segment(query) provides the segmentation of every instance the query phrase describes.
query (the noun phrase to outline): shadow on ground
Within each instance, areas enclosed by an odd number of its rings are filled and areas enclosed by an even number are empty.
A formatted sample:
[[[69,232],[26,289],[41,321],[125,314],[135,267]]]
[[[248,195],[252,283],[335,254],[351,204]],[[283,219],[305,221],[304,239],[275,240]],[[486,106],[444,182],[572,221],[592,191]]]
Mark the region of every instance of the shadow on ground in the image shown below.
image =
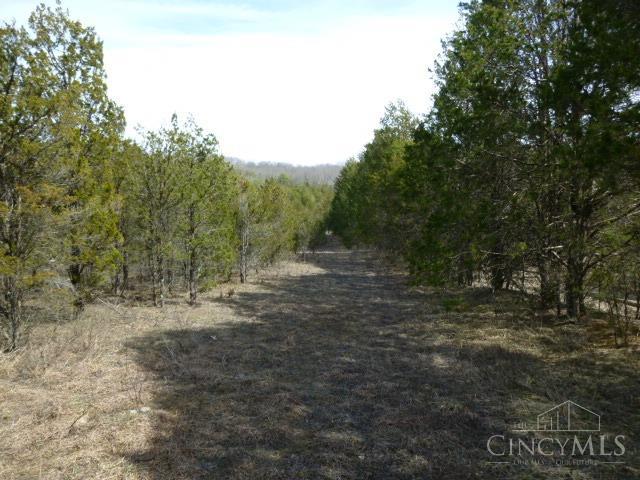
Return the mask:
[[[466,343],[443,317],[439,294],[419,292],[407,288],[401,275],[381,271],[366,253],[338,251],[316,255],[314,261],[322,273],[268,280],[259,291],[242,293],[223,302],[233,308],[234,318],[206,329],[166,331],[130,341],[138,362],[155,377],[158,387],[152,404],[154,432],[149,448],[129,455],[133,465],[151,479],[208,478],[284,479],[301,478],[353,479],[420,478],[545,478],[512,466],[487,466],[486,439],[493,434],[504,432],[508,423],[520,420],[513,411],[513,397],[563,400],[577,388],[566,374],[557,373],[537,355],[492,344]],[[607,388],[607,379],[602,377],[598,388]],[[617,390],[628,391],[624,383]]]

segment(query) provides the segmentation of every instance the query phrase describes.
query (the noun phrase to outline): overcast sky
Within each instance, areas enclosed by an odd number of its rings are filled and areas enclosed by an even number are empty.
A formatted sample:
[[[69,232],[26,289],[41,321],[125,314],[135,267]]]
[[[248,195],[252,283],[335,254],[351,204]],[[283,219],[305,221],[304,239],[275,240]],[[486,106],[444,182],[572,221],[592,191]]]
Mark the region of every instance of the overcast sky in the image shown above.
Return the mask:
[[[190,113],[207,130],[216,134],[223,154],[253,161],[280,161],[298,164],[339,163],[357,154],[369,140],[387,104],[396,99],[403,99],[414,113],[426,113],[434,86],[429,70],[440,51],[440,39],[453,30],[457,16],[457,0],[401,0],[339,1],[249,0],[244,2],[135,0],[67,0],[62,3],[74,19],[95,27],[103,41],[110,96],[124,107],[130,135],[138,124],[150,130],[168,122],[173,111],[183,117]],[[0,0],[0,18],[24,23],[38,0]]]

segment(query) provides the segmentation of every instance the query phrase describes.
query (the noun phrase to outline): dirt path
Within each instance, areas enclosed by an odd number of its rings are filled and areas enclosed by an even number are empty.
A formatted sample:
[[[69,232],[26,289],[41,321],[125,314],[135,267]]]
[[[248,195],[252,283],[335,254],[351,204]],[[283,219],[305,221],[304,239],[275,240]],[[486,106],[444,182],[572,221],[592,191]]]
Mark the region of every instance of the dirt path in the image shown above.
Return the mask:
[[[478,390],[469,386],[469,371],[460,377],[461,362],[452,349],[433,328],[434,298],[407,289],[404,276],[385,272],[365,253],[335,251],[316,254],[309,269],[300,274],[268,278],[256,291],[242,292],[223,302],[234,311],[235,319],[206,329],[165,332],[132,343],[140,362],[163,383],[153,404],[165,414],[159,415],[152,449],[138,453],[138,461],[159,478],[206,476],[213,478],[409,478],[428,474],[474,476],[468,461],[474,451],[477,461],[485,457],[479,437],[493,430]]]
[[[408,289],[405,276],[386,272],[368,253],[337,251],[319,253],[299,272],[269,277],[258,287],[221,301],[233,313],[229,320],[204,329],[184,329],[149,336],[132,343],[141,364],[158,378],[159,388],[153,403],[157,411],[151,448],[133,455],[132,461],[156,478],[349,478],[529,478],[536,471],[545,478],[564,478],[568,471],[562,467],[548,470],[487,463],[486,439],[527,416],[587,389],[592,401],[603,388],[629,392],[612,378],[577,387],[581,380],[616,367],[574,355],[584,346],[574,333],[535,329],[517,325],[517,305],[497,302],[481,289],[446,296]],[[569,369],[554,368],[555,358],[569,365]],[[552,335],[562,336],[562,341],[548,340]],[[621,373],[633,377],[631,370]]]
[[[482,288],[443,292],[408,287],[406,276],[386,270],[383,262],[369,253],[337,250],[319,253],[305,263],[287,262],[223,299],[220,289],[203,296],[200,307],[188,307],[181,295],[171,299],[163,310],[135,303],[114,308],[94,304],[80,320],[58,325],[43,325],[34,330],[28,347],[0,364],[0,477],[11,479],[275,479],[567,479],[639,479],[640,395],[640,355],[636,348],[614,350],[597,325],[553,327],[536,318],[519,296],[505,292],[495,297]],[[602,434],[626,435],[624,464],[551,467],[496,464],[486,450],[487,439],[495,433],[516,436],[514,424],[535,421],[537,414],[569,399],[602,414]]]

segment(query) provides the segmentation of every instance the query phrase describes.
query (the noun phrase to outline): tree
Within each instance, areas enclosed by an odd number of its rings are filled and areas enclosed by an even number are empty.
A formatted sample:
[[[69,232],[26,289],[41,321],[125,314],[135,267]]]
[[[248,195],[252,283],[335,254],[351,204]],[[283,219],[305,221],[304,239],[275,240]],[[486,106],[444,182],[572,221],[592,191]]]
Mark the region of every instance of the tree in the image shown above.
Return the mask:
[[[259,211],[256,204],[256,195],[254,186],[248,181],[244,179],[240,181],[238,201],[238,205],[237,226],[239,242],[239,256],[238,254],[239,266],[240,282],[245,283],[247,279],[249,269],[253,254],[254,234],[259,216]]]
[[[293,251],[302,253],[303,259],[305,258],[307,249],[311,247],[315,247],[317,242],[323,237],[326,229],[326,218],[330,208],[333,192],[330,187],[320,185],[316,186],[306,182],[301,185],[290,184],[289,189],[289,193],[292,212],[290,214],[293,220]]]
[[[170,128],[163,128],[156,132],[145,132],[144,155],[137,157],[138,163],[134,166],[136,187],[135,208],[146,256],[147,264],[151,279],[152,296],[154,305],[163,307],[166,295],[166,272],[168,260],[174,256],[176,223],[181,199],[181,153],[178,145],[179,127],[175,114],[172,118]]]
[[[237,223],[239,242],[239,259],[240,279],[241,283],[245,283],[248,276],[248,270],[253,267],[272,262],[285,246],[287,241],[286,236],[288,206],[284,190],[275,179],[268,179],[257,186],[246,180],[241,181],[238,203],[238,212]]]
[[[0,311],[6,323],[4,331],[10,348],[16,347],[23,318],[23,306],[27,292],[69,259],[62,256],[58,232],[69,232],[68,241],[78,247],[71,251],[72,265],[91,264],[91,268],[68,268],[72,283],[83,273],[104,267],[112,253],[105,245],[117,237],[117,229],[107,227],[110,207],[109,185],[105,178],[107,174],[104,133],[106,127],[118,137],[120,110],[106,98],[101,46],[93,31],[70,19],[60,7],[54,10],[39,5],[29,19],[29,31],[5,23],[0,31],[1,53],[0,141],[1,183],[2,264],[3,300]]]
[[[76,304],[80,309],[91,290],[101,281],[101,271],[114,266],[117,259],[117,251],[113,247],[119,236],[114,209],[115,200],[112,194],[110,163],[123,130],[124,122],[121,110],[108,98],[102,61],[102,46],[94,31],[69,18],[68,13],[59,7],[52,9],[39,5],[29,18],[29,27],[32,32],[30,53],[39,64],[40,70],[31,74],[46,77],[47,85],[39,94],[44,98],[55,99],[55,108],[50,111],[48,136],[40,138],[50,147],[55,146],[60,170],[55,173],[65,187],[70,214],[66,240],[69,246],[68,270],[69,278],[76,292]]]
[[[601,247],[604,233],[606,228],[640,212],[640,190],[637,161],[640,150],[637,134],[640,124],[640,42],[638,21],[640,13],[637,3],[624,2],[577,2],[569,4],[565,17],[567,40],[562,44],[552,77],[550,99],[558,130],[562,139],[555,152],[562,167],[561,184],[566,196],[567,210],[563,220],[564,245],[562,259],[567,271],[565,291],[568,315],[579,317],[584,310],[585,286],[592,269],[613,252],[602,252]]]
[[[119,254],[119,264],[112,274],[112,289],[114,295],[124,295],[129,288],[130,269],[136,249],[139,249],[138,240],[142,235],[137,217],[137,208],[136,201],[138,197],[138,190],[139,182],[137,181],[136,166],[141,165],[144,153],[140,146],[131,140],[127,140],[120,143],[120,147],[113,161],[113,189],[114,195],[118,202],[117,214],[118,218],[118,229],[121,235],[121,240],[116,244]]]
[[[183,180],[180,190],[180,212],[178,220],[179,229],[177,235],[182,246],[187,266],[187,280],[190,305],[197,302],[198,280],[208,272],[216,272],[233,261],[234,227],[234,205],[236,178],[231,167],[217,151],[217,139],[211,134],[207,134],[190,119],[181,129],[176,141],[180,150],[180,169]]]
[[[335,192],[328,217],[328,226],[333,232],[339,236],[347,247],[351,247],[357,243],[356,226],[359,217],[357,204],[358,198],[356,190],[356,182],[358,178],[359,163],[354,159],[349,159],[342,169],[335,183],[334,188]]]
[[[402,209],[401,185],[399,176],[404,164],[405,148],[411,143],[417,121],[402,102],[396,102],[387,106],[383,117],[371,143],[367,144],[358,161],[350,161],[343,169],[336,183],[330,225],[349,245],[357,243],[377,246],[386,250],[401,250],[403,241],[401,221]]]
[[[240,180],[237,210],[238,259],[241,283],[246,282],[249,269],[272,264],[284,255],[293,252],[304,251],[324,227],[332,196],[331,190],[325,186],[313,186],[307,183],[300,185],[293,184],[285,175],[256,183],[245,179]]]
[[[347,164],[337,183],[331,217],[333,226],[349,244],[360,242],[384,247],[385,239],[393,239],[388,247],[404,256],[417,280],[440,284],[452,282],[468,284],[475,278],[489,282],[494,289],[515,286],[524,291],[537,290],[542,308],[560,307],[563,296],[568,316],[582,316],[591,272],[623,247],[606,241],[607,231],[640,212],[638,153],[640,49],[639,10],[635,2],[588,2],[545,0],[514,0],[506,1],[473,1],[461,5],[463,27],[448,37],[443,54],[434,71],[438,86],[433,109],[397,155],[380,128],[356,164]]]
[[[0,29],[0,283],[0,330],[9,350],[17,347],[24,328],[25,304],[35,299],[34,291],[47,279],[74,291],[76,314],[101,291],[109,278],[114,294],[123,294],[130,286],[130,267],[141,273],[134,278],[150,283],[155,305],[162,305],[175,280],[184,280],[192,304],[197,301],[199,291],[209,283],[230,275],[237,255],[236,225],[242,226],[241,275],[245,280],[248,267],[269,264],[291,251],[306,248],[322,223],[331,193],[329,188],[295,184],[285,177],[253,183],[243,180],[218,152],[217,140],[190,120],[181,125],[174,115],[169,127],[153,132],[142,132],[141,144],[123,138],[124,112],[108,97],[101,43],[93,29],[72,20],[64,9],[40,6],[31,14],[27,29],[4,23]]]
[[[638,63],[627,52],[637,50],[637,28],[631,18],[638,10],[627,5],[616,7],[588,2],[529,1],[513,2],[473,2],[464,7],[466,26],[449,40],[444,63],[437,68],[440,84],[432,117],[438,131],[452,140],[457,161],[451,164],[450,172],[460,172],[452,178],[462,191],[461,202],[466,203],[467,237],[475,239],[469,247],[461,246],[456,256],[470,250],[481,253],[478,268],[488,261],[493,285],[499,287],[509,276],[515,254],[523,263],[535,265],[543,306],[559,299],[559,280],[554,271],[565,270],[565,296],[569,316],[579,316],[584,307],[585,285],[589,272],[602,258],[599,237],[603,227],[638,211],[635,199],[620,209],[616,197],[638,186],[625,172],[635,169],[629,161],[638,151],[632,132],[637,126],[637,102],[631,93],[637,90]],[[604,219],[602,215],[614,209],[619,213]],[[451,223],[460,224],[460,217],[450,217]]]

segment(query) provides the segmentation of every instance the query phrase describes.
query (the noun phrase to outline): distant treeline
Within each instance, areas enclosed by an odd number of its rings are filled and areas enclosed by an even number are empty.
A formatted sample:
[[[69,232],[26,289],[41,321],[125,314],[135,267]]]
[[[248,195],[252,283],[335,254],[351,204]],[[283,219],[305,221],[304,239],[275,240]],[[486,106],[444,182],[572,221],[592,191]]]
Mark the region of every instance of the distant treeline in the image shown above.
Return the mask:
[[[124,138],[124,112],[108,97],[101,44],[94,31],[69,18],[65,10],[38,6],[25,29],[5,22],[0,28],[0,344],[10,350],[18,347],[27,317],[53,309],[53,300],[44,289],[50,283],[70,291],[76,314],[106,291],[125,296],[132,290],[162,307],[168,291],[188,291],[188,302],[197,303],[198,292],[237,273],[244,282],[250,270],[273,262],[282,255],[302,250],[324,233],[323,223],[333,194],[330,185],[295,184],[285,176],[258,180],[246,178],[220,155],[216,138],[191,121],[181,122],[174,116],[168,126],[157,131],[142,131],[139,144]]]
[[[421,119],[414,118],[401,104],[391,106],[371,141],[357,160],[350,161],[337,178],[330,225],[349,244],[371,244],[404,257],[416,281],[438,285],[468,285],[475,279],[485,281],[496,289],[508,287],[537,293],[540,305],[579,318],[584,312],[588,296],[601,296],[614,318],[638,316],[637,300],[640,287],[640,5],[637,1],[516,0],[512,1],[473,1],[461,5],[462,28],[450,34],[434,71],[438,88],[432,110]]]
[[[278,162],[254,162],[246,161],[232,157],[226,157],[232,164],[247,176],[261,179],[278,177],[284,175],[296,183],[306,183],[321,185],[333,185],[342,167],[342,165],[324,164],[309,166],[301,166]]]

